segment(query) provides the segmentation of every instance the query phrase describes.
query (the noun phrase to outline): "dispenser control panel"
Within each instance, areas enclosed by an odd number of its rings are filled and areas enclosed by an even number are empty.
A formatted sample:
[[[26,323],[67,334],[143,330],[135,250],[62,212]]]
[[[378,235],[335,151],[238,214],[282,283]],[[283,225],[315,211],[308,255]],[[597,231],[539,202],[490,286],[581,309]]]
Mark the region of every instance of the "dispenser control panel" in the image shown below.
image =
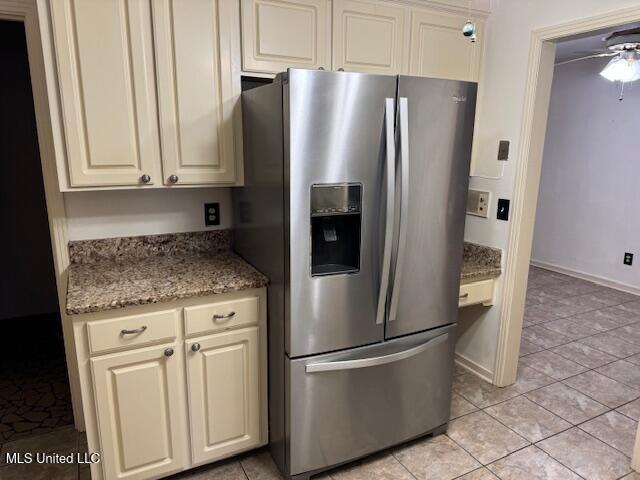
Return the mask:
[[[361,196],[362,184],[343,184],[341,185],[313,185],[311,191],[311,216],[333,214],[356,213],[361,213]]]

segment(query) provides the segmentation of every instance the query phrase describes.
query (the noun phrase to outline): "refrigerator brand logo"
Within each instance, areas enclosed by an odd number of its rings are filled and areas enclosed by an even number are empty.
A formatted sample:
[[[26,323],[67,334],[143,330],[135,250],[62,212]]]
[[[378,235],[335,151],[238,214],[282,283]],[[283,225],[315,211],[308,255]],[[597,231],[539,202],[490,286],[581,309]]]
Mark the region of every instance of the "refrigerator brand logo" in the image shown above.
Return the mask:
[[[457,103],[465,102],[467,101],[467,97],[465,96],[452,96],[453,101]]]

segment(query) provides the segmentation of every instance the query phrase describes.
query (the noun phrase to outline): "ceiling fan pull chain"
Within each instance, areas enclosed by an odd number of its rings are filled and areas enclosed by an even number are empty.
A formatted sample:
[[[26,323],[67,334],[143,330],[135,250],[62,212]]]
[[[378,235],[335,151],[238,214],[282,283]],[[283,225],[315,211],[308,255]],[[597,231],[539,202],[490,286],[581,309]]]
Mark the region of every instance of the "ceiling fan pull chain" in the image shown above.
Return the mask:
[[[624,90],[625,82],[620,82],[621,86],[620,85],[620,90],[619,101],[622,102],[624,97]]]

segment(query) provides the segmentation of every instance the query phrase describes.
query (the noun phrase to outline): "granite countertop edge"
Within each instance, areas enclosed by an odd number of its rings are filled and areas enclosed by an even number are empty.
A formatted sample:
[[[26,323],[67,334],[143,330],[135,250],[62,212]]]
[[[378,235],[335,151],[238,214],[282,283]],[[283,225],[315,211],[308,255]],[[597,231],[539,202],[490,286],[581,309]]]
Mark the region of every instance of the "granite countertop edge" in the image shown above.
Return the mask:
[[[266,287],[269,283],[266,279],[262,282],[257,282],[211,289],[180,294],[171,294],[143,297],[133,300],[118,300],[108,303],[96,303],[86,306],[82,306],[70,307],[67,303],[66,313],[69,315],[79,315],[91,313],[95,313],[126,308],[134,306],[150,305],[164,303],[193,298],[199,298],[213,295],[236,292]]]

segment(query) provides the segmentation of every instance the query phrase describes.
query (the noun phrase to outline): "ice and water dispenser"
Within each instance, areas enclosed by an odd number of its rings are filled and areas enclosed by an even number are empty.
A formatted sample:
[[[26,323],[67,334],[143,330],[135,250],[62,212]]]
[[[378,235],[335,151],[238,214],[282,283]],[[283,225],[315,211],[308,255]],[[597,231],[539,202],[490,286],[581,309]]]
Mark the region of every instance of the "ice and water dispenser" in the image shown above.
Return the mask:
[[[360,268],[361,214],[362,184],[356,184],[326,185],[319,184],[311,186],[311,271],[313,276],[352,273],[358,272]]]

